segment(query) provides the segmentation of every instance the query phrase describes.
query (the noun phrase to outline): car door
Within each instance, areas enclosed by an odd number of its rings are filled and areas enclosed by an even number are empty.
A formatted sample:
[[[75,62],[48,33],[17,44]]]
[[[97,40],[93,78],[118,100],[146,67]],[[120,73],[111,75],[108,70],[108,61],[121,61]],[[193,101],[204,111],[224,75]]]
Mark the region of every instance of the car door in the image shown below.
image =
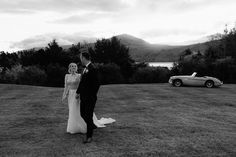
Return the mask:
[[[196,76],[192,78],[192,85],[195,86],[203,86],[205,82],[205,78],[203,77],[196,77]]]
[[[186,77],[182,77],[182,81],[184,85],[192,85],[193,80],[191,79],[194,77],[190,76],[184,76]]]

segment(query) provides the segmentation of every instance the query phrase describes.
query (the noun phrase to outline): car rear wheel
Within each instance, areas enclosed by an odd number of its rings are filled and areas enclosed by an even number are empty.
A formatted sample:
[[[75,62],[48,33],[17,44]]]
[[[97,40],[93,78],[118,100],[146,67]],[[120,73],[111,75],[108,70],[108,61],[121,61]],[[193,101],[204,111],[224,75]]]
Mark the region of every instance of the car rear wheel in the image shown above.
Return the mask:
[[[205,85],[207,88],[211,88],[214,87],[214,82],[210,80],[208,81],[206,81]]]
[[[174,79],[173,84],[175,87],[179,87],[182,86],[182,81],[180,80],[175,80]]]

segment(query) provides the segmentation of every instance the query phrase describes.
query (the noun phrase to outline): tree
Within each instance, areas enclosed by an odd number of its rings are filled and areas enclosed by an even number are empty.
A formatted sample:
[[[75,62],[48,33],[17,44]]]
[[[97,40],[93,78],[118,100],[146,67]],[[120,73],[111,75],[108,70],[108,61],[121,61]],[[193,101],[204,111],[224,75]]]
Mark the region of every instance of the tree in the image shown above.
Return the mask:
[[[69,57],[71,62],[74,62],[78,64],[81,64],[79,54],[80,56],[80,50],[82,47],[81,43],[79,42],[75,45],[73,44],[67,51]]]
[[[52,63],[56,63],[64,67],[67,67],[70,62],[70,59],[66,53],[62,48],[63,47],[60,47],[56,41],[57,40],[54,40],[47,45],[49,46],[45,48],[45,52],[47,57],[45,59],[47,60],[47,64],[45,65],[48,65]]]
[[[191,54],[190,51],[192,50],[187,50],[181,55],[179,61],[178,59],[178,64],[175,65],[172,71],[174,73],[181,74],[189,74],[193,72],[194,71],[196,71],[202,75],[207,75],[219,78],[220,79],[224,82],[227,83],[235,83],[236,77],[236,31],[234,27],[232,30],[228,31],[228,29],[225,29],[224,34],[217,37],[222,37],[217,39],[216,41],[211,41],[211,43],[215,43],[216,44],[209,45],[208,50],[207,48],[203,55],[199,52],[196,54]]]
[[[123,75],[126,80],[128,80],[128,78],[132,76],[133,71],[132,70],[132,65],[134,62],[134,60],[130,57],[129,52],[129,48],[121,43],[119,39],[116,37],[112,37],[111,39],[107,39],[97,40],[97,42],[95,44],[94,49],[90,48],[89,49],[90,54],[91,52],[92,59],[94,62],[107,64],[114,63],[119,66]]]
[[[236,59],[236,30],[234,27],[233,29],[229,31],[229,32],[225,37],[224,35],[223,40],[225,47],[225,54],[226,56],[230,56],[235,59]]]
[[[0,67],[3,67],[3,71],[7,70],[6,69],[6,68],[10,68],[18,64],[20,60],[19,59],[18,55],[15,53],[6,53],[2,51],[1,53],[0,51]]]

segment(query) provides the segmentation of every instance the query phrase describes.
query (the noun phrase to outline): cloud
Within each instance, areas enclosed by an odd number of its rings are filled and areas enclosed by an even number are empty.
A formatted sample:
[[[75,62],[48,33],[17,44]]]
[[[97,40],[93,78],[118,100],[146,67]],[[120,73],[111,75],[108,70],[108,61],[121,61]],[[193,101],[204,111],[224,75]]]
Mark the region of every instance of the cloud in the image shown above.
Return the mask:
[[[0,32],[2,40],[14,42],[11,47],[31,48],[37,46],[46,46],[48,42],[55,38],[62,44],[70,44],[76,42],[81,35],[80,33],[75,33],[81,31],[88,32],[86,36],[95,36],[100,38],[123,33],[131,34],[143,38],[152,42],[171,42],[181,40],[192,40],[197,38],[201,35],[207,35],[216,33],[224,29],[224,25],[230,23],[234,23],[235,19],[235,14],[236,0],[168,0],[170,1],[162,0],[42,0],[0,0],[0,21],[2,22]],[[57,34],[56,32],[71,33],[69,34]],[[44,34],[37,37],[36,34]],[[1,43],[0,47],[5,49]]]
[[[168,0],[170,1],[162,0],[43,0],[45,1],[39,0],[0,0],[0,12],[11,13],[30,13],[46,11],[58,12],[62,13],[66,12],[89,11],[115,12],[120,12],[125,10],[129,10],[135,8],[136,12],[141,11],[145,11],[150,13],[154,12],[163,11],[171,11],[166,13],[166,14],[174,12],[182,12],[191,11],[195,9],[203,8],[211,6],[229,4],[235,4],[235,0],[223,0],[225,1],[219,0]]]
[[[207,31],[199,29],[199,30],[194,28],[190,29],[191,28],[168,28],[166,29],[162,28],[160,29],[154,29],[143,31],[140,34],[141,37],[146,40],[152,43],[166,44],[175,45],[183,45],[196,43],[203,42],[207,41],[206,34],[207,36]]]
[[[3,12],[6,14],[31,14],[35,13],[35,11],[26,9],[13,9],[7,8],[9,9],[3,8],[5,9],[0,9],[0,13]]]
[[[70,45],[75,44],[79,42],[95,42],[97,38],[93,37],[92,36],[92,32],[81,32],[79,33],[69,34],[65,34],[55,33],[49,34],[39,35],[25,39],[21,41],[12,43],[10,46],[11,49],[29,49],[37,47],[46,47],[48,43],[52,41],[55,38],[59,45]],[[91,37],[88,37],[89,36]]]
[[[181,28],[183,29],[175,29],[171,28],[173,29],[164,29],[150,30],[144,31],[140,33],[142,35],[140,36],[147,37],[157,37],[161,36],[176,35],[176,36],[181,35],[186,35],[191,36],[198,35],[202,35],[206,34],[206,32],[202,30],[197,30],[193,28],[191,29]]]
[[[185,13],[190,11],[199,10],[206,8],[218,6],[231,5],[235,5],[235,0],[223,0],[225,1],[219,0],[168,0],[170,1],[162,0],[149,0],[144,2],[143,0],[136,0],[135,3],[136,3],[136,7],[140,8],[140,10],[144,10],[151,13],[159,12],[163,12],[166,14],[181,13]]]
[[[88,11],[100,11],[109,12],[118,11],[127,7],[128,5],[121,0],[96,0],[98,1],[92,0],[43,0],[45,1],[39,0],[16,0],[12,1],[8,0],[1,0],[0,3],[0,12],[5,12],[9,13],[9,12],[13,13],[36,12],[41,11],[45,11],[62,12],[60,13],[67,12],[80,11],[84,10]]]
[[[53,22],[51,23],[67,24],[84,24],[91,23],[96,21],[103,20],[103,19],[106,20],[108,18],[112,18],[113,14],[109,13],[101,12],[89,12],[91,13],[87,13],[77,14],[63,18],[58,19],[50,22]]]

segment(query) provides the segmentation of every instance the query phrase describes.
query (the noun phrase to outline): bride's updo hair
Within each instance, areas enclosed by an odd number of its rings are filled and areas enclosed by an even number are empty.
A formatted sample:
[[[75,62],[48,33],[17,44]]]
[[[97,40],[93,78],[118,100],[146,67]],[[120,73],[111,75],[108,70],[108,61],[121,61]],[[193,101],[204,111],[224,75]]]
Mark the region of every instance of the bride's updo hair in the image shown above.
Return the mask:
[[[70,63],[68,67],[68,71],[70,75],[73,71],[74,70],[76,73],[78,69],[78,67],[76,63]],[[73,69],[71,68],[75,67],[75,69]]]

